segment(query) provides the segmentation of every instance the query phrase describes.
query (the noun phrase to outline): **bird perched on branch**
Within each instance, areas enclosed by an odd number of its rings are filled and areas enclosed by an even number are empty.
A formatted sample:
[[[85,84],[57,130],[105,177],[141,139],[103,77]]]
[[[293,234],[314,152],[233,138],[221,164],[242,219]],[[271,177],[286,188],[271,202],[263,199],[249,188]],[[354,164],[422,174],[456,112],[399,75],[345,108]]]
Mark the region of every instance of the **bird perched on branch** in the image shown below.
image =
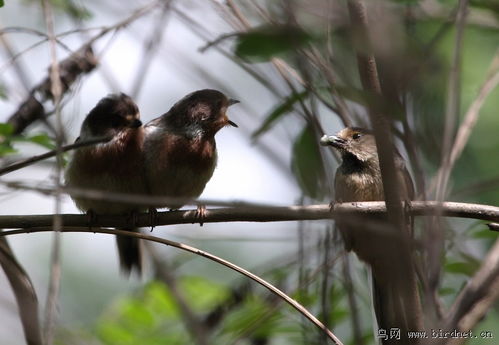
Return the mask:
[[[226,112],[230,106],[239,102],[229,98],[219,91],[208,89],[203,89],[189,94],[173,105],[169,111],[161,116],[151,121],[144,126],[145,132],[144,152],[147,184],[150,194],[157,196],[168,197],[178,199],[153,206],[174,209],[182,207],[188,200],[196,198],[203,192],[205,186],[212,176],[217,163],[217,153],[215,135],[219,130],[228,125],[238,127],[235,123],[228,119]],[[197,207],[201,216],[204,215],[204,208]]]
[[[142,148],[144,137],[144,132],[140,118],[138,107],[130,97],[122,93],[103,98],[87,115],[81,127],[80,135],[77,141],[83,141],[103,137],[111,137],[110,141],[104,143],[77,149],[65,172],[66,186],[82,189],[102,190],[104,197],[106,192],[134,194],[146,194],[146,189],[143,174],[143,161]],[[93,215],[106,214],[133,216],[134,212],[141,211],[145,206],[133,204],[133,196],[126,200],[120,201],[97,200],[75,194],[71,196],[78,208]],[[135,268],[140,275],[141,269],[141,258],[139,240],[131,237],[117,236],[117,243],[122,271],[128,274]],[[132,227],[124,230],[135,231]]]
[[[421,329],[421,313],[415,275],[410,251],[406,246],[409,235],[409,222],[406,228],[392,231],[386,217],[361,216],[355,217],[339,216],[337,220],[337,225],[342,235],[346,249],[354,251],[360,259],[369,264],[372,270],[374,307],[379,327],[386,331],[397,327],[403,332]],[[321,145],[334,147],[341,154],[342,162],[335,173],[335,202],[384,201],[384,194],[382,178],[375,138],[370,131],[355,127],[347,127],[335,135],[331,136],[324,135],[321,139]],[[395,151],[395,163],[401,198],[405,201],[414,198],[414,192],[412,180],[405,166],[402,156]],[[395,339],[389,339],[383,344],[391,344]]]

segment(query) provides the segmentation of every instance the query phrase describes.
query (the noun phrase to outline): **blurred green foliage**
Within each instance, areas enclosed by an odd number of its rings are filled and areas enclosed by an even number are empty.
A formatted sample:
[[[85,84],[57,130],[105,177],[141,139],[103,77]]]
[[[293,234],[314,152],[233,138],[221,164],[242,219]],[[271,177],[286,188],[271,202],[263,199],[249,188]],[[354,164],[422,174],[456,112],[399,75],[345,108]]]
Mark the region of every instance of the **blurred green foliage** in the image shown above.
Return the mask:
[[[36,134],[20,135],[14,135],[12,125],[8,123],[0,123],[0,157],[2,157],[11,154],[17,153],[18,151],[12,144],[18,142],[30,143],[38,145],[51,150],[55,149],[55,144],[54,140],[45,133]]]
[[[66,15],[75,19],[84,20],[90,19],[92,17],[92,13],[83,5],[84,1],[74,0],[50,0],[51,5],[60,13]],[[27,3],[39,6],[40,1],[36,0],[22,0]]]
[[[312,40],[312,36],[308,33],[297,26],[285,25],[266,25],[261,27],[253,28],[247,32],[239,34],[235,49],[235,54],[244,59],[254,62],[263,62],[275,57],[280,57],[288,55],[295,50],[300,48]]]

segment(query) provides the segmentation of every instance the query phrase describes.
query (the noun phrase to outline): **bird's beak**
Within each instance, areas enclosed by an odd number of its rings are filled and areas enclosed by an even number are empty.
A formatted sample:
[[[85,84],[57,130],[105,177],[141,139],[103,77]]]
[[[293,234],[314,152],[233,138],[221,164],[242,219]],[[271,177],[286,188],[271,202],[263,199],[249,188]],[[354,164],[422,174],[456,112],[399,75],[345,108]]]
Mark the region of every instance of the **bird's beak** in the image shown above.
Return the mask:
[[[238,128],[238,125],[234,122],[228,119],[227,120],[227,124],[229,124],[231,126]]]
[[[324,135],[320,140],[320,144],[324,146],[332,146],[336,148],[343,148],[346,142],[347,141],[337,136],[333,135],[332,136]]]
[[[229,99],[228,100],[228,107],[229,107],[235,104],[240,103],[240,101],[235,99],[231,99],[233,98]],[[233,127],[239,128],[238,127],[238,125],[234,122],[230,120],[226,117],[227,124]]]
[[[229,99],[228,102],[228,106],[234,105],[235,104],[240,103],[240,101],[235,99]]]
[[[129,125],[130,128],[137,128],[141,126],[142,126],[142,122],[138,119],[134,119]]]

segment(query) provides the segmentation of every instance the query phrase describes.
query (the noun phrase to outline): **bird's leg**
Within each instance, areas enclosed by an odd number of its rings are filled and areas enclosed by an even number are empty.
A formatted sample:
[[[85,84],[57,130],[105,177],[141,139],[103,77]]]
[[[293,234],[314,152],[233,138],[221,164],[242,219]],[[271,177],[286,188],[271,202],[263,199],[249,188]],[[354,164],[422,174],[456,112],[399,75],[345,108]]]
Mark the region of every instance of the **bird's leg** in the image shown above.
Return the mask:
[[[152,232],[157,223],[157,213],[158,213],[157,209],[153,207],[149,207],[148,210],[150,226],[151,227],[150,231]]]
[[[200,226],[203,226],[204,222],[203,221],[206,216],[206,211],[207,213],[206,206],[206,205],[199,204],[197,207],[195,214],[196,218],[198,218],[200,221]]]
[[[330,201],[329,206],[329,211],[332,212],[334,211],[334,207],[336,203],[335,201]]]
[[[404,217],[404,221],[406,226],[409,230],[409,233],[411,236],[412,239],[414,235],[414,229],[413,225],[414,219],[411,215],[411,201],[407,199],[403,199]]]
[[[97,214],[91,209],[90,209],[86,211],[87,221],[87,225],[89,229],[91,229],[93,225],[97,222]]]

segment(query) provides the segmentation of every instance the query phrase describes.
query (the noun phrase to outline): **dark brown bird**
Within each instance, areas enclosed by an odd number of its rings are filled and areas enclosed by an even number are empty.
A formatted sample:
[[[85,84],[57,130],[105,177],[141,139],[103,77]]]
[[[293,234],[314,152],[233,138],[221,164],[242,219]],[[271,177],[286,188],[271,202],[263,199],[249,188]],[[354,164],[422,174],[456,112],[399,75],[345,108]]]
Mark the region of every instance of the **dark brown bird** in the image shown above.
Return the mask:
[[[144,150],[147,185],[151,195],[186,199],[172,202],[168,202],[154,206],[175,209],[182,207],[187,200],[197,198],[203,191],[207,183],[213,175],[217,162],[217,153],[215,135],[219,130],[228,125],[238,127],[235,123],[228,119],[226,112],[231,105],[240,102],[229,98],[219,91],[208,89],[204,89],[189,94],[176,103],[168,112],[146,124],[145,129],[146,136],[144,146]]]
[[[354,218],[350,216],[337,218],[337,225],[344,239],[345,247],[348,251],[353,250],[359,258],[369,264],[372,269],[374,306],[379,327],[389,332],[390,328],[398,328],[403,332],[421,329],[421,324],[417,288],[413,268],[409,265],[402,264],[400,258],[411,254],[399,252],[405,247],[400,245],[402,237],[395,236],[389,231],[386,217],[360,216]],[[342,162],[338,168],[335,177],[335,202],[384,201],[384,195],[382,179],[375,138],[370,131],[355,127],[347,127],[334,136],[323,136],[320,144],[334,147],[341,154]],[[414,196],[414,190],[412,180],[405,166],[404,160],[399,153],[395,152],[395,164],[399,181],[400,193],[403,200],[412,200]],[[396,339],[388,339],[384,344],[391,344]],[[401,230],[406,232],[409,227]]]
[[[80,135],[76,141],[83,141],[103,137],[113,137],[109,142],[77,149],[66,170],[65,177],[67,186],[83,189],[99,190],[103,192],[108,192],[134,194],[146,194],[145,180],[143,174],[143,161],[142,148],[144,137],[144,133],[138,108],[130,97],[122,93],[104,98],[89,112],[82,125]],[[145,206],[129,203],[89,199],[77,195],[71,196],[79,210],[96,214],[117,215],[125,215],[130,216],[135,212],[141,211]],[[139,240],[129,237],[117,236],[117,242],[122,270],[128,275],[134,267],[140,274],[141,268],[141,260]],[[135,231],[133,228],[125,230]]]

